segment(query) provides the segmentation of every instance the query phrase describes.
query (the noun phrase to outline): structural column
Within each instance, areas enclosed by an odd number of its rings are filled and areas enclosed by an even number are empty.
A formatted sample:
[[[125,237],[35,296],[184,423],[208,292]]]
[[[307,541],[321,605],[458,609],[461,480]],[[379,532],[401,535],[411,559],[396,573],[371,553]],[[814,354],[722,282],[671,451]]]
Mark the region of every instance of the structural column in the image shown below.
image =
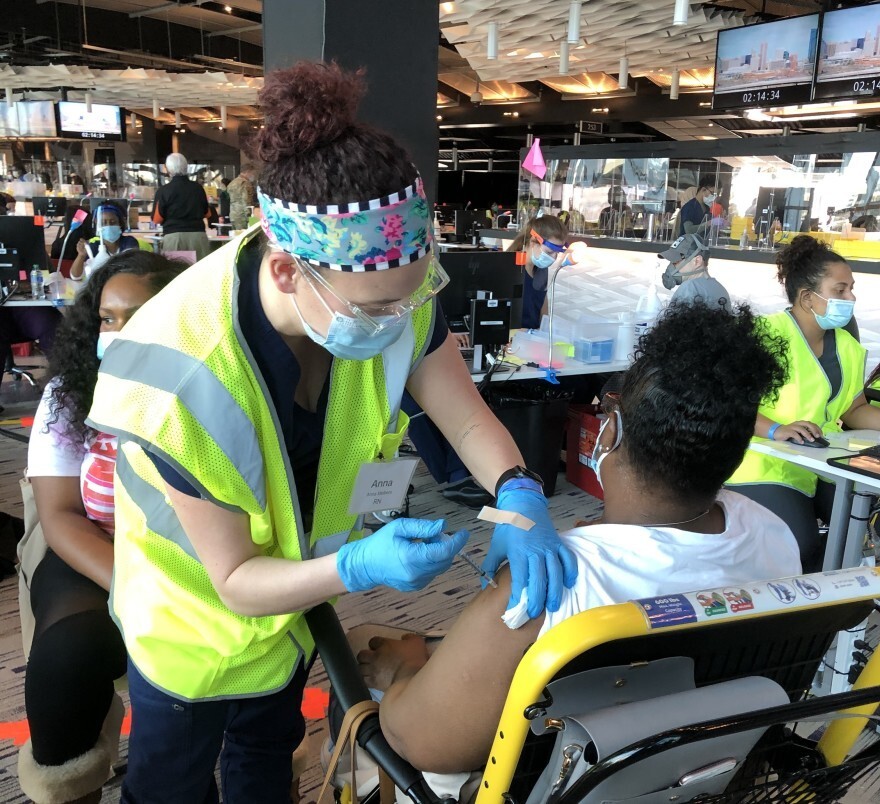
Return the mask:
[[[406,147],[424,179],[429,200],[435,199],[438,146],[436,106],[439,29],[439,7],[435,0],[263,0],[264,65],[267,71],[277,67],[286,67],[302,59],[333,61],[348,69],[366,68],[368,91],[360,107],[360,118],[389,132]]]

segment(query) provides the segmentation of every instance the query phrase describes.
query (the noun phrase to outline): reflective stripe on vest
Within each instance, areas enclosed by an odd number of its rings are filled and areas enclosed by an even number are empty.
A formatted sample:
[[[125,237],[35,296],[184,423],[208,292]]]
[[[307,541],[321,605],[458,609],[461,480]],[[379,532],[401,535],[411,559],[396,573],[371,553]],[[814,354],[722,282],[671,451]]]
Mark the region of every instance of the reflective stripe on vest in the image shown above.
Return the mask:
[[[260,508],[266,507],[266,487],[262,455],[253,422],[229,394],[228,390],[204,363],[180,351],[155,344],[145,344],[119,339],[111,353],[109,350],[101,364],[102,373],[174,394],[201,424],[222,452],[228,456],[236,455],[235,464]],[[193,477],[196,487],[200,485],[197,477]]]
[[[789,344],[788,364],[788,380],[780,390],[778,399],[772,403],[761,403],[759,412],[774,421],[785,424],[799,420],[813,421],[826,433],[841,432],[839,421],[862,391],[866,350],[845,330],[835,329],[835,345],[841,369],[841,388],[832,400],[830,381],[790,312],[784,311],[764,317],[770,336],[783,336]],[[817,479],[815,474],[784,460],[748,450],[741,465],[728,481],[728,485],[773,483],[788,486],[810,496],[815,494]]]
[[[167,462],[214,502],[248,514],[252,539],[264,555],[298,559],[335,551],[362,521],[347,512],[353,482],[361,463],[394,454],[409,420],[402,411],[393,422],[410,368],[423,356],[434,315],[430,304],[413,313],[408,330],[408,347],[366,362],[333,360],[324,440],[321,451],[311,538],[303,533],[295,487],[278,420],[264,382],[240,330],[237,307],[238,277],[235,265],[240,246],[259,234],[256,228],[184,273],[135,315],[102,363],[89,425],[118,436],[128,459],[121,462],[118,502],[113,607],[133,662],[154,685],[186,700],[270,693],[286,684],[300,657],[299,645],[309,654],[313,643],[300,613],[271,617],[240,617],[224,607],[165,498],[163,483],[147,452]]]

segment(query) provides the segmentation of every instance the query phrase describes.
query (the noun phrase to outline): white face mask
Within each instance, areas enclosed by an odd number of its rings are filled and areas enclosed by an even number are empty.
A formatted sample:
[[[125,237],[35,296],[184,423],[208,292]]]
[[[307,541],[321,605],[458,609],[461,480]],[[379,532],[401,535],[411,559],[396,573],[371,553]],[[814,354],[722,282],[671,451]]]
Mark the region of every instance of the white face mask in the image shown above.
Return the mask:
[[[709,194],[704,197],[704,203],[708,205],[712,204],[715,200],[716,200],[717,196],[716,194]]]
[[[102,331],[104,332],[99,332],[96,352],[99,360],[103,359],[106,351],[110,344],[117,339],[121,334],[117,331]]]
[[[604,431],[610,419],[610,417],[605,420],[600,427],[593,453],[588,461],[588,465],[595,473],[600,486],[604,491],[604,485],[601,478],[601,464],[609,454],[615,450],[620,445],[622,438],[622,422],[619,410],[615,409],[612,413],[616,416],[617,432],[614,443],[610,448],[604,449],[600,448],[600,442]]]

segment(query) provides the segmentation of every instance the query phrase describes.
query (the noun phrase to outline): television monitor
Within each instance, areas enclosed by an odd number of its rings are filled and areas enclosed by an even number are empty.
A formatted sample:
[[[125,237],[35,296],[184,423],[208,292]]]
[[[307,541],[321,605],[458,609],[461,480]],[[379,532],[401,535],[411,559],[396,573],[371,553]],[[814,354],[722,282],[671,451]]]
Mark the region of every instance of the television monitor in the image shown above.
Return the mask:
[[[89,112],[85,103],[62,101],[57,104],[58,120],[58,136],[64,138],[113,141],[123,141],[125,137],[125,128],[122,122],[122,115],[120,107],[102,104],[92,104]]]
[[[57,136],[57,132],[53,105],[51,101],[19,101],[14,104],[0,103],[0,137],[18,137],[49,138]]]
[[[62,197],[52,196],[44,196],[42,197],[35,197],[32,199],[33,205],[33,215],[52,218],[63,217],[67,209],[67,199]]]
[[[48,267],[48,257],[45,244],[43,227],[35,224],[34,216],[1,216],[0,221],[0,243],[7,249],[12,248],[17,249],[21,271],[28,272],[36,264],[41,270]],[[29,277],[25,276],[24,281]]]
[[[440,255],[440,261],[450,280],[448,284],[440,293],[438,298],[451,329],[462,333],[469,328],[466,318],[470,315],[471,301],[477,297],[477,291],[488,291],[495,299],[509,299],[513,301],[511,317],[512,326],[519,327],[522,315],[523,271],[516,263],[516,252],[468,251],[450,251]]]
[[[810,100],[814,72],[818,49],[819,25],[820,14],[808,14],[759,24],[728,29],[719,32],[717,37],[713,109],[748,108],[779,106],[806,102]]]
[[[871,5],[828,11],[823,18],[814,93],[814,100],[827,100],[880,96],[880,2]]]

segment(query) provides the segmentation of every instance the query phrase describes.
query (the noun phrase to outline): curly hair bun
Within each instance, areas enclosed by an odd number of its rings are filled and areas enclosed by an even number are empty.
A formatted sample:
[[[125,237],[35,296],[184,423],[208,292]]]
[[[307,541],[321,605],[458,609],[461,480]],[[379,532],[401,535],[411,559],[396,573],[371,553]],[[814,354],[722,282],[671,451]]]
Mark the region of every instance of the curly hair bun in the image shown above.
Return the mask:
[[[269,72],[259,96],[259,101],[265,116],[265,126],[256,138],[256,153],[263,162],[272,162],[318,149],[336,140],[355,124],[357,107],[366,90],[362,69],[356,72],[345,71],[337,63],[300,62],[292,67]]]
[[[825,262],[831,251],[827,244],[807,235],[797,235],[789,245],[781,250],[777,255],[776,261],[778,270],[778,278],[782,282],[808,265]]]

